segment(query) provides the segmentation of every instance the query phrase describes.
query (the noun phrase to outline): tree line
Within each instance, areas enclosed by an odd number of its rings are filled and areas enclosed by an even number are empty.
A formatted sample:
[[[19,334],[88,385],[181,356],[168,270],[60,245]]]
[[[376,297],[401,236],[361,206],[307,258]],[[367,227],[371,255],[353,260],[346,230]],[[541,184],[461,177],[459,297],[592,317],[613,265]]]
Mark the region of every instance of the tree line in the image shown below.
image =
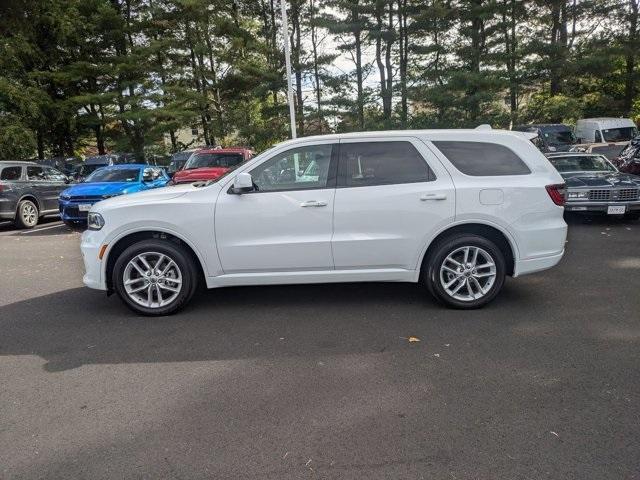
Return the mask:
[[[287,7],[298,135],[378,129],[473,127],[485,122],[502,129],[523,122],[570,122],[582,116],[634,116],[640,113],[638,98],[638,0],[288,0]],[[175,136],[182,127],[197,127],[208,144],[250,145],[259,150],[288,137],[289,124],[279,0],[4,0],[0,9],[0,158],[71,156],[87,146],[94,146],[100,154],[112,149],[139,154],[163,148],[161,139],[168,134],[171,152],[184,148]]]

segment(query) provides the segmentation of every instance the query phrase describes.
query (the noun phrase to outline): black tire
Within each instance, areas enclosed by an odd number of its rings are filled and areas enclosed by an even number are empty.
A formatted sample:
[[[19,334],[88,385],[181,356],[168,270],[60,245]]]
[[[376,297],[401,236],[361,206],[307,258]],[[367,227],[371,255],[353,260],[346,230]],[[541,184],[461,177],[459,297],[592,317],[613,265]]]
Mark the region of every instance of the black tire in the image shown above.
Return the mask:
[[[112,283],[118,295],[127,306],[136,313],[147,316],[163,316],[172,314],[183,308],[190,301],[198,286],[198,270],[189,252],[180,244],[174,241],[155,239],[147,239],[134,244],[123,251],[116,260],[112,274]],[[179,293],[171,302],[163,306],[148,307],[140,304],[133,300],[125,289],[124,280],[125,269],[131,260],[137,256],[149,252],[159,253],[173,260],[179,269],[182,277],[182,285]]]
[[[494,242],[482,236],[471,234],[460,234],[440,240],[433,249],[423,265],[423,281],[429,291],[437,300],[450,307],[458,309],[474,309],[482,307],[492,301],[502,288],[506,273],[506,262],[503,253]],[[480,255],[489,254],[495,266],[495,277],[484,295],[479,298],[466,300],[455,298],[446,291],[441,281],[441,268],[447,256],[464,247],[475,247],[484,251]],[[483,279],[478,282],[486,282],[484,286],[489,285],[489,278]],[[462,292],[468,292],[467,287],[463,285]],[[471,268],[469,275],[473,272],[476,270]],[[461,272],[459,278],[463,278]],[[463,282],[460,281],[454,287]],[[475,292],[479,295],[479,289]],[[444,274],[450,275],[446,271]]]
[[[18,203],[16,212],[15,223],[18,228],[27,229],[33,228],[38,224],[39,218],[39,211],[37,206],[32,200],[23,200]]]

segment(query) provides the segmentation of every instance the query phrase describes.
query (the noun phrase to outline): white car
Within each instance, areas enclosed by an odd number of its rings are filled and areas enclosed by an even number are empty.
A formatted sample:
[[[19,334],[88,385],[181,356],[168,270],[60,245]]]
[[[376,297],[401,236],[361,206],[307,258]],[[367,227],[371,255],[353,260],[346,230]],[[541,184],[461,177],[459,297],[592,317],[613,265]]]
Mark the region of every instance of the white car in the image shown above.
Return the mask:
[[[498,294],[507,275],[514,277],[554,267],[563,256],[567,227],[563,219],[564,179],[523,133],[490,130],[411,131],[367,132],[302,138],[277,145],[213,183],[200,183],[157,189],[101,201],[91,209],[81,246],[86,270],[83,282],[89,287],[117,293],[130,308],[144,315],[165,315],[176,311],[189,301],[199,283],[209,288],[249,285],[376,281],[421,282],[443,304],[462,309],[482,307]]]

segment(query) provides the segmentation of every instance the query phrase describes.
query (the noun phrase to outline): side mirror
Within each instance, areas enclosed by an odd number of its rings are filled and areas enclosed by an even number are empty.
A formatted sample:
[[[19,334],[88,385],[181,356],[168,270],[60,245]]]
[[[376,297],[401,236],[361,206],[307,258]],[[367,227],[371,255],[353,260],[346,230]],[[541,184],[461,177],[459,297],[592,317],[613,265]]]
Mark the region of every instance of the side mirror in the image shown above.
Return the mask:
[[[242,172],[236,175],[233,185],[233,193],[240,194],[250,192],[254,190],[253,180],[250,174]]]

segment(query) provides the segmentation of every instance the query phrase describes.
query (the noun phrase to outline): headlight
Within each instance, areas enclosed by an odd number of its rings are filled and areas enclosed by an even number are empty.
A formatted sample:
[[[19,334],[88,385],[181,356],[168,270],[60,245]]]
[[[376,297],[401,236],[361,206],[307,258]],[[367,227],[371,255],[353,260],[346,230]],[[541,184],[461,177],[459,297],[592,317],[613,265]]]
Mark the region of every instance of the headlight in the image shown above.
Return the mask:
[[[93,212],[89,212],[87,219],[88,230],[100,230],[105,224],[103,217],[98,213]]]
[[[589,195],[587,191],[569,191],[568,194],[568,199],[571,200],[588,199]]]
[[[68,195],[61,195],[60,198],[61,200],[65,200],[65,201],[70,199],[71,197]]]

